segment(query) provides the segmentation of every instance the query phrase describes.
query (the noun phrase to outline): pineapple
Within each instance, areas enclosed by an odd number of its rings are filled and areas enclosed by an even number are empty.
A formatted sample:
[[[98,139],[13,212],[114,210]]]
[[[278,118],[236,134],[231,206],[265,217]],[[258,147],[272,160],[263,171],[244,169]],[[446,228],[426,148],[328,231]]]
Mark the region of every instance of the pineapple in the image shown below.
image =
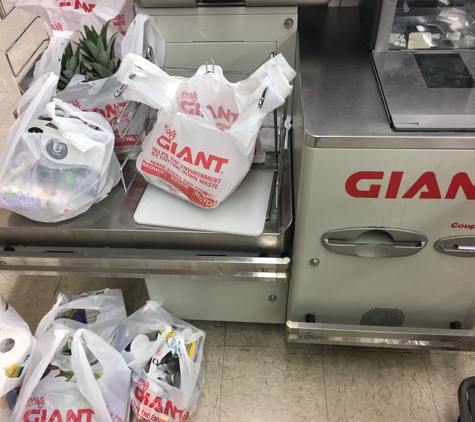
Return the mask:
[[[120,59],[115,57],[114,47],[118,33],[114,34],[107,42],[107,31],[110,21],[108,21],[102,28],[99,35],[93,27],[91,29],[84,25],[85,34],[78,44],[78,48],[81,52],[83,58],[82,63],[82,68],[85,74],[85,80],[86,82],[100,79],[110,77],[116,72],[120,65]]]
[[[77,74],[84,74],[86,82],[92,81],[112,76],[116,72],[120,65],[120,59],[115,57],[114,47],[118,33],[114,34],[107,42],[107,32],[110,21],[108,21],[102,28],[99,35],[93,27],[84,26],[85,35],[83,34],[77,45],[76,51],[74,53],[70,42],[64,52],[61,62],[61,72],[58,84],[58,90],[61,91],[67,86],[73,76]]]
[[[79,49],[76,49],[76,52],[74,53],[70,42],[64,52],[61,62],[61,71],[58,83],[58,90],[60,91],[64,89],[69,83],[73,76],[81,73],[81,62]]]

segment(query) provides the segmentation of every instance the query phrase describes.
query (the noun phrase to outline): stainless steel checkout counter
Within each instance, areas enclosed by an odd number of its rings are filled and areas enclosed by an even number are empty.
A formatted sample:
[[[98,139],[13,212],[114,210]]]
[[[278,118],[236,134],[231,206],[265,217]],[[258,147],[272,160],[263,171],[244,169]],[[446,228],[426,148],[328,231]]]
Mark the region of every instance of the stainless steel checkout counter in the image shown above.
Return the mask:
[[[153,9],[159,23],[169,21],[170,13],[179,21],[196,12],[195,26],[224,23],[243,22],[246,14],[253,15],[252,29],[267,14],[266,34],[291,57],[292,45],[296,45],[293,64],[300,74],[294,82],[292,148],[287,151],[280,204],[272,207],[263,235],[254,237],[140,226],[131,219],[146,183],[138,176],[127,195],[117,186],[105,200],[73,220],[51,225],[36,223],[0,209],[0,238],[5,250],[0,253],[0,271],[50,275],[75,274],[145,278],[151,297],[164,300],[174,314],[183,318],[278,323],[287,321],[288,340],[295,342],[352,344],[382,347],[398,347],[470,349],[475,345],[475,313],[471,306],[475,285],[470,278],[475,238],[464,226],[473,216],[473,188],[475,151],[475,134],[467,130],[399,130],[384,95],[381,79],[376,76],[375,42],[382,2],[367,2],[358,7],[301,7],[297,16],[297,8],[235,8],[214,9],[206,8],[175,10]],[[279,33],[290,18],[294,26],[288,34],[272,36],[272,27]],[[448,330],[450,322],[459,321],[465,330]],[[177,58],[184,45],[174,45],[172,57]],[[268,156],[270,168],[275,157]]]

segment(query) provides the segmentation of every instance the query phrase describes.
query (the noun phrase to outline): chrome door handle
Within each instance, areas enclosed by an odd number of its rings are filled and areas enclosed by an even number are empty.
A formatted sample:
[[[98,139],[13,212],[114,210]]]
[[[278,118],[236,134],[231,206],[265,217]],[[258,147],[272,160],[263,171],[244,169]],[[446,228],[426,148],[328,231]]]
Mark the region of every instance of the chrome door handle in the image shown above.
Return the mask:
[[[332,252],[344,255],[373,258],[410,256],[422,250],[427,245],[427,237],[421,233],[399,229],[366,227],[362,228],[341,229],[328,232],[322,236],[322,243],[324,247]]]
[[[455,256],[460,257],[475,257],[475,236],[456,236],[454,237],[449,237],[438,240],[434,245],[434,247],[437,251],[447,255]]]

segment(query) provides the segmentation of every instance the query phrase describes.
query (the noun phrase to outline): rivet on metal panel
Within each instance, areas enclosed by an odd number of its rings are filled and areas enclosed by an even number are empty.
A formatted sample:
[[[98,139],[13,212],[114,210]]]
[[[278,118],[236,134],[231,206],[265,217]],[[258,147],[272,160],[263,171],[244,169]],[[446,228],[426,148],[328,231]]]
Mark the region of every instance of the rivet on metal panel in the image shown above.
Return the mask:
[[[286,28],[290,28],[292,27],[294,22],[293,23],[293,19],[289,18],[287,18],[284,23],[284,25]]]
[[[309,261],[310,265],[314,266],[318,266],[320,262],[319,259],[314,258]]]
[[[270,295],[268,298],[269,301],[274,302],[277,300],[277,296],[275,295]]]

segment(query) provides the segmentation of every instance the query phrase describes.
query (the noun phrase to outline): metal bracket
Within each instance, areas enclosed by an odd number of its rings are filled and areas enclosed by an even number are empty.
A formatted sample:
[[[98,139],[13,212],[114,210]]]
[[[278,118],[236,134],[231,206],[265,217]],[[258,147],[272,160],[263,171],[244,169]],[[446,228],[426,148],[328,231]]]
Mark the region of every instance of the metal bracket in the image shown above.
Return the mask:
[[[3,20],[16,8],[13,6],[11,6],[10,9],[6,10],[3,4],[2,0],[0,0],[0,19]]]
[[[5,51],[5,55],[10,68],[12,73],[14,77],[17,77],[26,66],[28,63],[39,50],[42,45],[49,42],[48,38],[43,39],[37,46],[34,50],[22,65],[18,71],[15,71],[9,55],[9,54],[12,49],[16,44],[33,24],[40,17],[38,16],[33,18],[22,31],[13,41],[10,45]]]

